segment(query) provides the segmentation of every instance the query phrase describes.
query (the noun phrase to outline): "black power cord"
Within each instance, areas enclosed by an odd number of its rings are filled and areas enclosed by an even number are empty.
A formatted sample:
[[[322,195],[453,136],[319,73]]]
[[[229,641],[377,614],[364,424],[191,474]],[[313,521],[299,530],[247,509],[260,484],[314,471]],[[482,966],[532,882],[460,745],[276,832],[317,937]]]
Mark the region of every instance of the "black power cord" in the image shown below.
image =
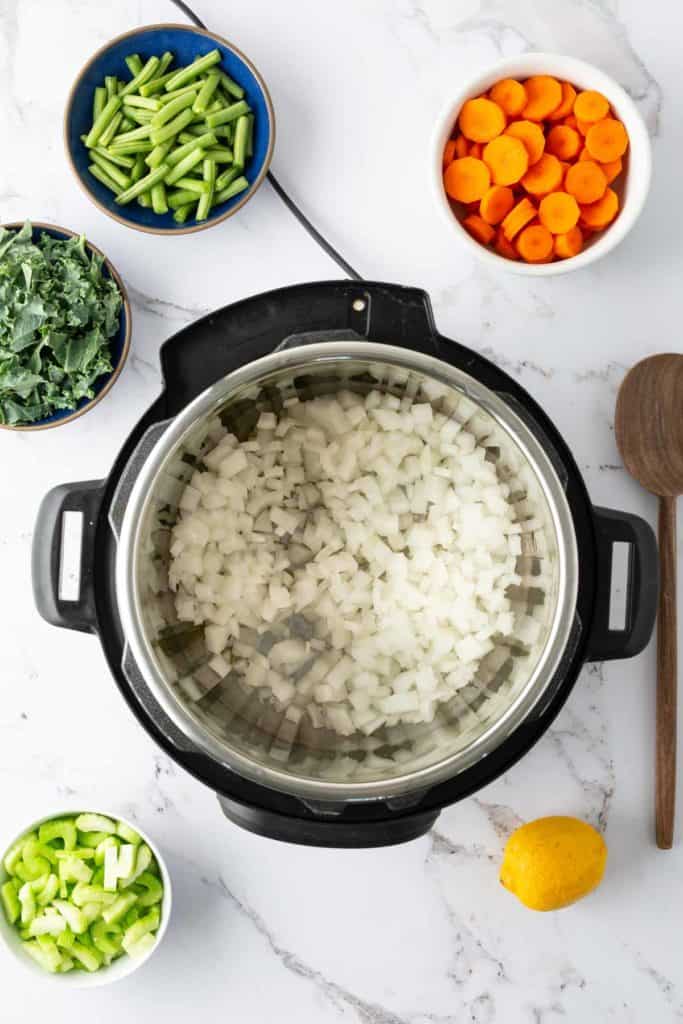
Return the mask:
[[[268,171],[266,176],[272,188],[288,209],[293,214],[308,233],[323,250],[343,271],[350,278],[356,280],[364,280],[361,276],[324,237],[315,227],[281,185],[272,172]],[[183,14],[199,28],[207,31],[207,27],[183,0],[170,0]]]

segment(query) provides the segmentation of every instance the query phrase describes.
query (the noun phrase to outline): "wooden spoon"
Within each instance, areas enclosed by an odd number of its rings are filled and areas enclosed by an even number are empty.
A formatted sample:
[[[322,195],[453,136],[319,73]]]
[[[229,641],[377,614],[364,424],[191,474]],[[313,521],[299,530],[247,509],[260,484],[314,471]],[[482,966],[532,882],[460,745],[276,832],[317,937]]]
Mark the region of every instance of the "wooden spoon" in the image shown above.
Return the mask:
[[[673,843],[676,773],[677,618],[676,613],[676,499],[683,491],[683,354],[660,354],[645,359],[632,368],[623,381],[617,399],[615,422],[616,440],[627,470],[648,490],[659,497],[660,590],[658,616],[657,657],[658,667],[656,727],[656,839],[659,849],[670,849]]]

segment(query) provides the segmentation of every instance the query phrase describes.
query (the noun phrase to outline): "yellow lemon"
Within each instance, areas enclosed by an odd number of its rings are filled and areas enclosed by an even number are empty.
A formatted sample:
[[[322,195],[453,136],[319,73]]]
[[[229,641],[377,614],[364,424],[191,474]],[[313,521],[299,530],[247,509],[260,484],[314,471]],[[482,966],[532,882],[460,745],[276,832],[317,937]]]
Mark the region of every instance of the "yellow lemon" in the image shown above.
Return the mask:
[[[523,825],[513,832],[506,845],[500,875],[500,882],[528,908],[540,911],[555,910],[576,902],[598,886],[603,876],[607,855],[607,847],[601,835],[589,824],[571,817],[554,816],[541,818]]]

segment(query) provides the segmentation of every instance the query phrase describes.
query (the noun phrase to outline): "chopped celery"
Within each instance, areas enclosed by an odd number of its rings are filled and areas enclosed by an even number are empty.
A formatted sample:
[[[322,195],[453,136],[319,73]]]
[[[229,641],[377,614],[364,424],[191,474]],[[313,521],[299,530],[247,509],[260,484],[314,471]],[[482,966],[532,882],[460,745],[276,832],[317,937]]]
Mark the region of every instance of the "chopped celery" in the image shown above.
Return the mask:
[[[137,921],[141,913],[141,909],[138,903],[130,908],[121,920],[121,924],[124,929],[125,930]]]
[[[15,889],[11,881],[6,881],[0,889],[0,894],[6,918],[10,925],[14,924],[20,916],[21,910],[21,906]]]
[[[103,832],[90,832],[88,833],[82,833],[79,837],[79,843],[81,847],[84,847],[96,849],[99,844],[108,837],[108,834]]]
[[[147,907],[160,902],[163,896],[163,888],[161,882],[155,876],[148,872],[144,872],[137,878],[134,888],[138,895],[138,901],[141,907]]]
[[[42,967],[51,973],[56,973],[61,964],[62,958],[54,942],[49,947],[43,944],[39,944],[37,940],[22,943],[24,950]]]
[[[74,960],[70,957],[62,955],[62,959],[58,971],[60,973],[66,973],[74,969],[75,965]]]
[[[25,882],[31,882],[50,872],[50,863],[45,857],[26,857],[24,852],[22,860],[17,863],[14,870],[14,874]]]
[[[116,901],[102,911],[102,917],[106,923],[118,923],[128,911],[137,901],[138,896],[133,892],[123,894],[115,900]]]
[[[26,841],[30,838],[36,837],[34,832],[30,837],[23,837],[15,843],[11,847],[3,859],[3,865],[8,874],[13,874],[17,863],[21,860],[23,848]]]
[[[99,920],[93,924],[91,931],[93,942],[96,948],[105,954],[112,956],[120,951],[122,947],[122,930],[117,924],[108,924],[103,920]]]
[[[32,887],[36,895],[36,901],[39,906],[45,906],[51,902],[57,894],[59,887],[59,880],[56,874],[51,873],[47,878],[44,884],[37,890],[37,882],[32,883]]]
[[[128,947],[127,951],[129,955],[135,958],[140,958],[144,956],[152,949],[156,942],[156,935],[151,933],[147,933],[140,938],[139,940]]]
[[[77,830],[84,832],[100,832],[114,834],[116,831],[116,823],[110,819],[102,815],[90,813],[84,813],[77,817],[75,823]]]
[[[89,926],[96,921],[100,916],[102,912],[102,904],[97,902],[89,902],[82,906],[81,910]]]
[[[131,844],[123,844],[118,851],[118,860],[117,869],[119,878],[124,879],[128,878],[133,871],[135,866],[137,847]]]
[[[35,916],[36,912],[36,908],[35,897],[30,883],[26,882],[19,891],[18,897],[21,907],[21,923],[28,926]]]
[[[106,850],[113,847],[115,851],[118,848],[120,839],[113,835],[107,835],[97,847],[95,851],[95,862],[97,866],[102,866],[105,862],[105,858]]]
[[[88,922],[82,910],[67,901],[56,899],[52,902],[67,924],[70,930],[75,934],[80,934],[86,930],[88,926]]]
[[[66,882],[71,881],[89,883],[93,876],[93,870],[84,861],[77,857],[68,857],[61,860],[59,864],[59,878]]]
[[[58,947],[67,950],[71,948],[75,939],[74,933],[68,927],[57,937],[56,942]]]
[[[104,853],[104,871],[103,888],[108,891],[112,892],[116,892],[117,888],[118,875],[118,847],[115,845],[106,847]]]
[[[56,862],[66,859],[70,857],[75,857],[82,860],[90,860],[95,858],[95,852],[92,848],[84,847],[76,847],[72,850],[59,850],[55,851],[56,858]]]
[[[71,953],[74,959],[78,961],[87,971],[92,972],[96,971],[101,965],[103,961],[102,954],[98,951],[89,948],[81,942],[75,941],[71,949]]]
[[[61,839],[63,843],[63,848],[67,850],[73,849],[76,845],[76,840],[77,836],[76,827],[72,819],[59,819],[43,823],[39,828],[39,838],[41,843],[50,843],[57,839]]]
[[[144,843],[137,848],[137,855],[135,861],[135,868],[129,875],[121,880],[121,888],[126,888],[134,883],[139,876],[151,866],[152,862],[152,856],[151,851],[147,845]]]
[[[140,918],[126,930],[123,937],[122,946],[127,952],[145,935],[150,932],[155,931],[158,927],[160,919],[159,911],[157,907],[153,907],[146,915]]]
[[[43,935],[59,936],[65,928],[66,922],[60,913],[48,910],[34,917],[29,926],[29,936],[36,937]]]
[[[78,883],[74,888],[71,894],[71,901],[77,906],[83,907],[88,903],[92,903],[105,904],[109,905],[115,901],[116,897],[114,893],[106,891],[98,885],[83,883]]]
[[[36,839],[30,838],[25,841],[22,856],[25,862],[30,858],[41,857],[49,861],[50,865],[56,865],[57,861],[57,851],[46,843],[42,843]]]

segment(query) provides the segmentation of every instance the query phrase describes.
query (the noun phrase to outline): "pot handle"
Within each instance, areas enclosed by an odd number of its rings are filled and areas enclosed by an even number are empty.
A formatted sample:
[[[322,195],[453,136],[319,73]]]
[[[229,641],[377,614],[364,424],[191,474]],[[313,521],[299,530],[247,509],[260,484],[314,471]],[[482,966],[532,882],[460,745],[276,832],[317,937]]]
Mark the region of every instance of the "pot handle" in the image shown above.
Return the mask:
[[[97,633],[97,623],[93,583],[93,570],[96,526],[105,483],[101,479],[60,485],[49,491],[41,502],[34,531],[32,549],[32,580],[35,603],[41,616],[52,625],[84,632]],[[78,593],[74,600],[60,597],[60,582],[64,533],[64,515],[68,512],[81,513],[81,538]]]
[[[409,841],[425,834],[431,829],[439,815],[439,810],[423,810],[383,820],[347,821],[343,814],[331,814],[326,817],[305,817],[281,814],[271,809],[258,807],[218,794],[218,800],[222,811],[230,821],[251,832],[266,838],[301,845],[332,848],[371,848],[393,845]]]
[[[596,597],[593,624],[589,638],[587,661],[598,661],[629,658],[640,653],[648,643],[653,631],[656,617],[659,582],[657,543],[654,532],[647,522],[634,514],[598,507],[593,507],[597,546]],[[614,544],[619,542],[629,544],[628,569],[626,588],[626,621],[623,629],[610,629],[609,622]]]

